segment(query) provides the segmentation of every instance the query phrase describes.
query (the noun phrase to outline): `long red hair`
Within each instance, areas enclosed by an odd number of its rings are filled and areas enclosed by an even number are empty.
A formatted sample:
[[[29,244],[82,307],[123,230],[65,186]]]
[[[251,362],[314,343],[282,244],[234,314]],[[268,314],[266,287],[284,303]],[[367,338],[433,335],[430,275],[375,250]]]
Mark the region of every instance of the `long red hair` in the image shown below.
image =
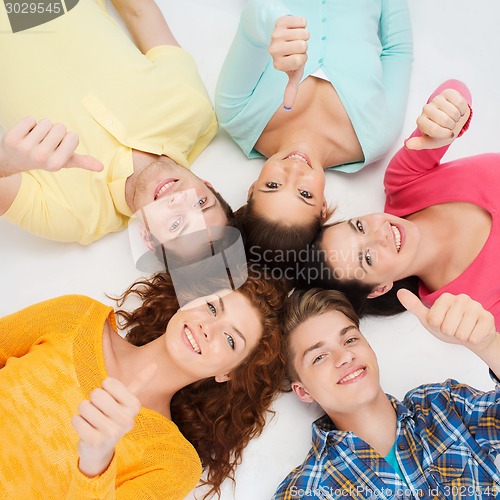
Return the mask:
[[[171,417],[183,434],[195,447],[207,472],[206,478],[203,482],[211,487],[205,497],[215,494],[220,495],[220,485],[226,477],[234,478],[235,467],[241,462],[243,450],[251,439],[262,432],[266,416],[274,397],[282,387],[285,371],[279,314],[286,297],[285,283],[260,278],[254,270],[238,291],[245,296],[259,313],[262,324],[262,337],[257,346],[238,367],[233,370],[227,383],[218,383],[212,378],[199,381],[188,386],[177,392],[171,402]],[[133,345],[144,345],[165,333],[167,323],[179,308],[170,276],[165,272],[149,278],[136,281],[117,301],[120,308],[128,297],[137,296],[143,303],[132,312],[120,309],[116,312],[121,326],[130,329],[126,337]]]

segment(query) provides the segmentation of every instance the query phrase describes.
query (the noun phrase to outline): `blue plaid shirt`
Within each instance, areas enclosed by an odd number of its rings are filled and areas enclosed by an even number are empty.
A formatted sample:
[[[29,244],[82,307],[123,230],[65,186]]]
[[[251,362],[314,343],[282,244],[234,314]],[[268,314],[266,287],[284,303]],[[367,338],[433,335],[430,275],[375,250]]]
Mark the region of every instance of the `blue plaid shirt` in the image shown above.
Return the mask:
[[[494,458],[500,451],[500,382],[495,379],[497,389],[484,393],[450,379],[442,384],[423,385],[407,393],[403,403],[388,395],[397,415],[396,455],[408,486],[404,482],[384,459],[366,443],[351,432],[337,431],[327,414],[314,422],[312,429],[312,447],[303,464],[293,470],[280,485],[272,500],[307,499],[410,499],[432,499],[480,500],[500,497],[500,475],[494,463]]]

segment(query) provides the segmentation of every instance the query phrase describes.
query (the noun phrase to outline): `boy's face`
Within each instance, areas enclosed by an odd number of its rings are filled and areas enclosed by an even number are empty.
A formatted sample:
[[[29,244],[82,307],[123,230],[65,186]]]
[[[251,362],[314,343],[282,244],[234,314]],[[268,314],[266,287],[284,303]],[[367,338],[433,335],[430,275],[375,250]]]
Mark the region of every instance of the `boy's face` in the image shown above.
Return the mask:
[[[375,400],[381,390],[379,382],[379,371],[376,355],[367,341],[353,323],[340,312],[332,311],[310,318],[293,331],[289,340],[295,368],[300,380],[292,382],[292,389],[302,401],[309,402],[316,401],[326,412],[329,416],[352,413]]]

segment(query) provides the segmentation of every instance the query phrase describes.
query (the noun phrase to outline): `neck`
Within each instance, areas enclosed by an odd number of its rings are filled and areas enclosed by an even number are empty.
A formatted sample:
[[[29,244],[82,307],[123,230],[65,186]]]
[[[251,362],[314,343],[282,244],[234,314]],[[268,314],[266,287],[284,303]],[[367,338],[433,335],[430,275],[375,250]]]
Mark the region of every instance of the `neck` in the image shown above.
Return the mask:
[[[345,431],[349,431],[353,433],[368,444],[378,453],[382,456],[386,456],[389,452],[395,441],[397,424],[397,415],[390,401],[380,388],[379,393],[374,401],[357,409],[353,412],[341,414],[334,412],[328,414],[338,430]]]
[[[170,402],[176,392],[194,381],[180,371],[166,349],[163,335],[157,339],[143,346],[134,346],[114,332],[111,338],[110,347],[105,358],[106,368],[109,375],[121,381],[124,385],[128,386],[142,369],[149,364],[154,362],[157,366],[157,370],[153,378],[142,391],[139,396],[143,406],[158,411],[170,418]]]

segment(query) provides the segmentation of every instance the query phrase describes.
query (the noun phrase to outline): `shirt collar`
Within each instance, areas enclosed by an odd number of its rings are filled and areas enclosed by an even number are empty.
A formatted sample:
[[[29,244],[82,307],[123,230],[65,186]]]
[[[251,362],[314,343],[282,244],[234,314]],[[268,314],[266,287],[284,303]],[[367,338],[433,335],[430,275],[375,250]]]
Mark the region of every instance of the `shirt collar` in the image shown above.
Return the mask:
[[[334,446],[339,444],[347,438],[356,439],[356,436],[351,432],[338,430],[328,415],[326,414],[314,421],[312,427],[312,449],[318,458],[324,453],[327,446]],[[390,395],[386,394],[396,412],[398,422],[401,422],[406,419],[410,419],[413,417],[413,413],[394,397]]]

